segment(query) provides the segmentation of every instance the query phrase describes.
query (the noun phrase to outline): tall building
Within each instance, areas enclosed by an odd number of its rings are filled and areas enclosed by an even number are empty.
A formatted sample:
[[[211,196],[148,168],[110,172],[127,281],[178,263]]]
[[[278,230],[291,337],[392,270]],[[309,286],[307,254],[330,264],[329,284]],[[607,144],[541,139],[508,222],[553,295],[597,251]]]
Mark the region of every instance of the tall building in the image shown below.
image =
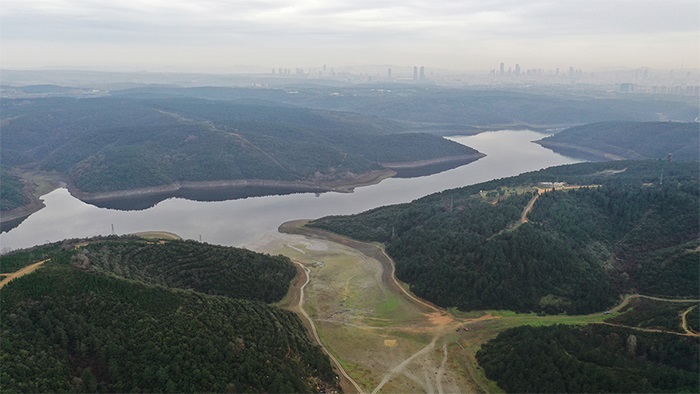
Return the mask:
[[[503,62],[501,62],[500,65],[500,69],[499,74],[500,76],[504,76],[505,74],[505,67]]]
[[[390,68],[388,68],[387,73],[387,78],[390,79],[391,79],[392,75],[392,69]]]
[[[423,66],[420,67],[419,80],[425,80],[425,67]]]
[[[416,81],[418,80],[418,67],[416,66],[414,66],[413,73],[413,80]]]
[[[515,75],[518,76],[521,74],[521,69],[519,64],[516,64],[515,69]]]

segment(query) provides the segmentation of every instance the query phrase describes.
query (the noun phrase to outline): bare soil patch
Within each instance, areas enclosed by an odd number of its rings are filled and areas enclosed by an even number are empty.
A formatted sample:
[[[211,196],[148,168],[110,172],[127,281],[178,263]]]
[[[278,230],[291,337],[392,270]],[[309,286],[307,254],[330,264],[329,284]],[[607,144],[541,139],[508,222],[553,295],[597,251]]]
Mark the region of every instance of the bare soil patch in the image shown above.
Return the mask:
[[[0,283],[0,288],[2,288],[6,285],[13,280],[21,277],[30,273],[34,271],[38,268],[43,264],[50,260],[46,260],[40,261],[22,268],[19,270],[7,275]]]

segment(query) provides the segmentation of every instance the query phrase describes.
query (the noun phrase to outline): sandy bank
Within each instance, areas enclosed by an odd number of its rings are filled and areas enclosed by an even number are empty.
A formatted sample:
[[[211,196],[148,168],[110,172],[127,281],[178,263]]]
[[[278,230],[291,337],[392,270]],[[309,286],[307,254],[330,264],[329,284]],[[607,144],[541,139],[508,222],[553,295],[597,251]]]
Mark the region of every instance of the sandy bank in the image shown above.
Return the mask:
[[[77,198],[86,202],[93,202],[107,200],[145,197],[161,195],[171,195],[184,190],[196,190],[203,191],[221,189],[256,187],[270,189],[292,190],[300,192],[326,192],[330,191],[341,192],[352,192],[354,188],[378,183],[382,180],[395,175],[394,171],[385,169],[333,180],[309,181],[288,181],[253,179],[206,181],[192,181],[176,182],[171,184],[142,188],[94,193],[83,192],[74,186],[69,186],[70,193]]]

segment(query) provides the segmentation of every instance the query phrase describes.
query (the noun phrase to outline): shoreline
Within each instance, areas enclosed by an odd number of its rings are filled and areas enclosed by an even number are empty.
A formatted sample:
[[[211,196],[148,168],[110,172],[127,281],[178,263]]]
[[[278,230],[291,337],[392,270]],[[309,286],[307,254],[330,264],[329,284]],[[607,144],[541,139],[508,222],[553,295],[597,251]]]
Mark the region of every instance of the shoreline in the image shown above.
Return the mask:
[[[284,222],[278,228],[278,232],[285,234],[293,234],[322,239],[337,243],[354,249],[365,255],[378,261],[382,267],[382,281],[388,288],[392,289],[403,297],[409,302],[421,309],[426,313],[447,313],[446,310],[427,300],[421,298],[404,288],[395,274],[395,264],[392,258],[385,252],[384,247],[358,240],[342,235],[318,228],[308,227],[307,224],[312,221],[308,219],[300,219]]]
[[[556,153],[568,156],[581,158],[593,161],[629,160],[627,158],[607,152],[572,144],[546,141],[542,140],[532,141],[532,142],[541,146],[544,148],[549,149]]]
[[[394,176],[396,172],[389,170],[377,170],[362,174],[349,179],[342,179],[323,181],[287,181],[256,179],[223,180],[209,181],[189,181],[175,182],[170,184],[141,188],[92,193],[81,191],[73,185],[68,186],[69,192],[75,197],[85,202],[146,197],[161,195],[168,195],[183,191],[203,191],[232,188],[245,188],[254,187],[286,190],[291,189],[303,192],[328,192],[332,191],[346,193],[352,192],[354,188],[376,184],[387,178]]]
[[[395,170],[416,169],[420,169],[425,167],[429,167],[441,164],[460,163],[464,162],[466,164],[477,160],[486,156],[484,153],[479,152],[465,155],[449,156],[438,158],[405,162],[382,162],[379,164],[388,169]]]
[[[259,195],[274,195],[275,191],[301,193],[323,193],[328,192],[351,193],[358,187],[374,185],[388,178],[403,177],[403,173],[410,170],[437,172],[442,171],[438,167],[446,165],[455,167],[468,164],[487,155],[480,152],[474,154],[451,156],[408,162],[391,162],[379,163],[385,168],[342,178],[329,180],[289,181],[258,179],[219,180],[211,181],[180,181],[169,184],[140,188],[91,193],[82,191],[62,176],[31,173],[31,176],[45,177],[51,180],[51,188],[42,191],[42,195],[65,186],[71,195],[88,204],[95,204],[134,200],[143,198],[164,199],[176,197],[180,194],[190,192],[215,192],[261,188],[267,191]],[[37,186],[33,181],[32,192],[27,193],[31,200],[29,204],[4,212],[0,212],[0,225],[3,229],[14,227],[33,214],[41,210],[45,205],[39,197],[35,195]],[[426,175],[421,172],[418,176]]]

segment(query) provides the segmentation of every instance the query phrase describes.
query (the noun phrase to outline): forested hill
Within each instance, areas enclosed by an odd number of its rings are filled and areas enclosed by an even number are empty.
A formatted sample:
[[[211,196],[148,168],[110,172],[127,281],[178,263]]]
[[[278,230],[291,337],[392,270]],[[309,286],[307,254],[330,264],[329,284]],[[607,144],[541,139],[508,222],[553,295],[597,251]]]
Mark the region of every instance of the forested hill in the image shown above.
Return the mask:
[[[348,86],[325,86],[299,82],[286,88],[265,89],[218,87],[199,87],[185,88],[153,86],[109,92],[114,96],[133,97],[195,97],[219,100],[258,99],[329,110],[349,111],[414,123],[425,127],[452,132],[463,132],[471,127],[487,127],[515,125],[568,125],[618,120],[643,121],[656,121],[661,117],[682,121],[691,121],[698,115],[697,99],[676,97],[629,96],[590,94],[564,89],[559,91],[555,88],[540,89],[533,87],[526,89],[509,91],[478,88],[467,89],[441,86],[392,83],[382,83]]]
[[[34,392],[305,392],[337,388],[337,379],[326,356],[312,342],[297,315],[255,300],[274,301],[284,296],[295,271],[288,258],[263,255],[243,250],[183,241],[149,241],[133,238],[110,238],[104,239],[75,240],[19,251],[0,257],[2,272],[12,272],[30,263],[50,259],[33,273],[14,280],[3,287],[0,308],[2,343],[0,350],[0,382],[3,391]]]
[[[169,99],[94,98],[90,99],[48,98],[25,100],[3,100],[0,104],[3,139],[0,153],[3,165],[12,167],[32,165],[38,170],[62,172],[77,189],[87,192],[101,192],[167,185],[180,181],[209,181],[254,179],[284,181],[317,181],[343,179],[382,168],[380,162],[406,162],[456,156],[479,157],[473,149],[439,137],[423,134],[399,134],[403,130],[394,123],[363,115],[315,110],[261,102],[221,102],[187,98]]]
[[[700,343],[697,337],[682,336],[647,332],[594,324],[582,327],[561,326],[543,327],[522,326],[504,331],[495,339],[483,345],[477,356],[479,363],[484,369],[488,378],[496,381],[504,391],[517,393],[625,393],[696,392],[700,389],[699,368],[698,364]]]
[[[657,295],[698,297],[700,271],[698,241],[699,191],[698,162],[634,161],[619,161],[562,166],[434,194],[405,204],[377,208],[357,215],[328,217],[314,221],[310,225],[362,240],[384,242],[396,265],[396,275],[418,295],[444,307],[457,307],[463,310],[492,308],[553,313],[584,313],[604,310],[612,305],[620,294],[634,292]],[[534,200],[534,208],[522,219],[527,205]],[[544,184],[540,182],[562,182],[566,184]]]
[[[29,203],[30,201],[24,192],[22,182],[18,177],[11,174],[4,167],[0,166],[0,184],[2,185],[0,188],[0,211],[4,211],[13,209]]]
[[[629,159],[666,159],[668,154],[672,154],[673,160],[700,160],[700,122],[602,122],[573,127],[562,131],[552,136],[536,141],[542,146],[573,157],[581,157],[592,160]]]

